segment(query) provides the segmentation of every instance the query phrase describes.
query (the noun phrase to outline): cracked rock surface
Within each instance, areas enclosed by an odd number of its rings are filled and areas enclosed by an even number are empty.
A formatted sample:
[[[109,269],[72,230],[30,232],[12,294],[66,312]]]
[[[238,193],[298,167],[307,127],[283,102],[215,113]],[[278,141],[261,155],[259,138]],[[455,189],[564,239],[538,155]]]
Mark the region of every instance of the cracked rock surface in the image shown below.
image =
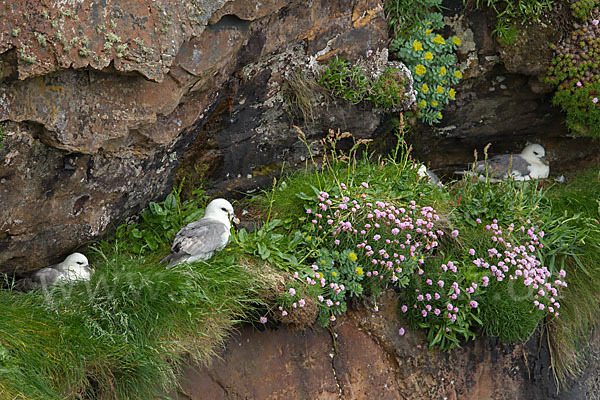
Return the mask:
[[[191,183],[254,174],[257,167],[301,159],[306,150],[298,141],[280,91],[287,72],[311,62],[324,63],[336,55],[355,61],[370,50],[384,49],[388,38],[381,0],[316,0],[307,8],[304,1],[272,0],[103,1],[14,0],[0,4],[0,175],[0,272],[21,275],[63,259],[65,254],[102,235],[151,202],[162,199],[171,189],[177,178]],[[369,137],[378,125],[378,117],[368,118],[370,110],[347,106],[329,116],[324,108],[317,110],[322,121],[306,131],[312,137],[323,137],[329,128],[351,129]]]
[[[260,331],[248,325],[233,335],[220,355],[209,367],[186,367],[178,394],[172,394],[176,400],[225,399],[386,399],[427,400],[433,399],[500,400],[574,400],[595,399],[598,384],[595,372],[598,367],[597,346],[599,340],[594,341],[590,363],[582,379],[557,394],[551,375],[545,337],[541,342],[539,334],[534,335],[527,343],[509,346],[488,338],[481,338],[449,352],[429,351],[423,332],[409,330],[397,312],[396,295],[388,291],[378,301],[379,312],[375,314],[370,307],[361,305],[336,321],[331,332],[326,329],[315,327],[303,331],[290,331],[284,327]],[[407,329],[404,337],[398,334],[399,326]]]

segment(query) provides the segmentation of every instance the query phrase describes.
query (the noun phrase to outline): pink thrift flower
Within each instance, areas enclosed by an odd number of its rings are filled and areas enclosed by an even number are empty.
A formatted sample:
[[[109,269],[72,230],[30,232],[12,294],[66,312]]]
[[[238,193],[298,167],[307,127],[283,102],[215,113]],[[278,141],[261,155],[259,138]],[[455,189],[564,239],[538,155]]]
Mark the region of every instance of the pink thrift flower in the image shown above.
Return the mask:
[[[458,230],[453,230],[451,233],[451,234],[453,237],[457,237],[459,234]]]
[[[482,222],[483,221],[479,218],[477,218],[476,221],[476,223],[481,224]]]
[[[576,83],[577,87],[582,87],[582,83],[583,82],[579,81]]]
[[[311,209],[307,209],[306,212],[307,214],[311,214],[312,212],[312,210]]]
[[[595,96],[592,100],[593,103],[598,103],[598,98],[596,97]]]
[[[321,295],[319,295],[318,298],[319,301],[322,302],[324,301],[324,297]]]
[[[598,25],[600,21],[596,19],[594,19],[590,22],[595,26],[596,26]]]
[[[336,317],[332,314],[330,317],[330,321],[332,321],[332,322],[336,320]]]
[[[423,317],[426,317],[427,315],[427,311],[426,310],[422,310],[422,312],[421,312]]]
[[[405,332],[404,328],[400,328],[398,332],[400,336],[402,336],[406,333]]]
[[[474,257],[475,251],[474,249],[470,249],[469,252],[469,253],[472,257],[473,255]]]
[[[406,313],[408,309],[409,308],[405,305],[402,305],[401,307],[401,311],[404,313]]]
[[[473,308],[477,308],[478,306],[478,305],[477,301],[473,300],[471,301],[470,301],[469,305]]]
[[[283,310],[281,315],[283,316],[281,317],[284,317],[288,315],[288,312],[284,310]]]
[[[260,323],[265,324],[267,322],[267,318],[263,316],[261,317],[260,318]]]
[[[366,188],[368,188],[369,187],[368,183],[364,182],[362,182],[361,185]]]
[[[290,296],[294,296],[296,293],[295,289],[294,288],[290,288],[289,291]]]
[[[304,299],[300,299],[298,302],[298,304],[300,307],[304,307],[305,305],[305,301]]]

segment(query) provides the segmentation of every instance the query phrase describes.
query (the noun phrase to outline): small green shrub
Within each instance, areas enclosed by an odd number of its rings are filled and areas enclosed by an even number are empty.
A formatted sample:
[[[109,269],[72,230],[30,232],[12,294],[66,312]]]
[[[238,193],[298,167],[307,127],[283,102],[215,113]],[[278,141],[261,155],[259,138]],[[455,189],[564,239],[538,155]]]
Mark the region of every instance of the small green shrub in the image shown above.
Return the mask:
[[[400,106],[406,101],[405,82],[404,78],[398,69],[388,68],[378,77],[372,78],[368,77],[365,73],[359,66],[353,65],[346,61],[336,57],[329,62],[318,78],[318,82],[335,95],[356,104],[362,101],[371,101],[375,107],[387,109],[392,109]]]

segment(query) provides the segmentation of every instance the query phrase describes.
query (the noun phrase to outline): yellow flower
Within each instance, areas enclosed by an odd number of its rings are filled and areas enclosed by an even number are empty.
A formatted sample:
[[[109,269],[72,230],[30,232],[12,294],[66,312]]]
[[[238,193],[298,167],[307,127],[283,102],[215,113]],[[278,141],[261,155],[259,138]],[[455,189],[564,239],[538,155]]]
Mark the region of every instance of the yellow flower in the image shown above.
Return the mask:
[[[426,32],[427,35],[430,35],[432,33],[433,29],[427,29]]]
[[[426,107],[427,104],[425,100],[421,100],[419,103],[419,106],[422,108]]]
[[[454,36],[452,40],[452,43],[458,46],[462,45],[461,44],[461,41],[459,37],[455,36]]]
[[[318,278],[319,280],[323,278],[323,274],[321,272],[317,272]]]
[[[436,88],[436,92],[439,94],[442,94],[444,92],[444,88],[443,87],[438,85]]]
[[[436,107],[438,104],[438,102],[434,100],[430,102],[431,106]]]
[[[451,88],[448,93],[448,94],[451,99],[455,99],[455,97],[456,91],[452,88]]]
[[[337,274],[334,270],[334,272],[332,272],[332,276],[335,277],[337,276]]]
[[[445,41],[443,37],[439,34],[438,34],[434,37],[433,42],[436,43],[443,45],[445,44]]]
[[[440,112],[439,111],[437,115],[441,120],[442,116],[442,113]]]
[[[447,72],[447,70],[445,66],[442,66],[440,69],[440,75],[442,76],[446,74]]]
[[[422,43],[416,40],[414,40],[412,45],[414,50],[417,51],[422,51],[423,49]]]
[[[348,256],[349,256],[350,260],[353,262],[357,260],[357,255],[355,253],[351,252]]]
[[[432,60],[433,58],[433,54],[430,52],[426,52],[424,56],[425,59],[428,60]]]
[[[321,263],[323,265],[327,262],[325,260],[321,260],[320,264]]]
[[[461,72],[457,70],[457,71],[454,72],[454,76],[458,78],[462,78],[462,76],[463,76]]]
[[[428,93],[429,89],[427,85],[428,84],[423,84],[421,88],[421,91],[424,93]]]
[[[356,271],[357,275],[362,276],[363,274],[363,269],[361,267],[357,267],[355,271]]]
[[[310,236],[309,235],[306,239],[307,241],[311,241],[312,237]]]
[[[422,75],[426,73],[426,67],[421,64],[418,64],[415,68],[415,73],[418,75]]]

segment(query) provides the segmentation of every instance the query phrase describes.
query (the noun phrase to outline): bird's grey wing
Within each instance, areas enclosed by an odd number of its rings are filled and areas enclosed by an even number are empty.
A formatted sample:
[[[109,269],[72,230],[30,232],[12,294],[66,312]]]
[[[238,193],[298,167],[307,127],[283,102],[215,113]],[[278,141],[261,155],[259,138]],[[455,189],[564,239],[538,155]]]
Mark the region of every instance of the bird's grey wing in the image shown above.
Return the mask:
[[[35,272],[31,277],[32,281],[36,283],[41,285],[42,287],[46,287],[53,284],[63,276],[64,274],[60,271],[54,268],[47,267],[42,269]]]
[[[226,245],[229,233],[227,226],[220,221],[206,218],[189,224],[179,231],[174,241],[171,251],[173,253],[195,255],[211,252],[220,249]]]
[[[35,282],[30,278],[25,278],[15,281],[13,289],[20,291],[25,292],[32,290],[41,288],[41,284],[37,283],[39,282]]]
[[[529,163],[519,155],[513,154],[506,154],[504,155],[497,155],[487,160],[487,171],[489,176],[497,178],[503,178],[509,174],[509,168],[511,174],[517,174],[521,176],[525,176],[529,175]],[[486,170],[486,161],[479,161],[476,166],[475,171],[481,174],[485,174]]]

